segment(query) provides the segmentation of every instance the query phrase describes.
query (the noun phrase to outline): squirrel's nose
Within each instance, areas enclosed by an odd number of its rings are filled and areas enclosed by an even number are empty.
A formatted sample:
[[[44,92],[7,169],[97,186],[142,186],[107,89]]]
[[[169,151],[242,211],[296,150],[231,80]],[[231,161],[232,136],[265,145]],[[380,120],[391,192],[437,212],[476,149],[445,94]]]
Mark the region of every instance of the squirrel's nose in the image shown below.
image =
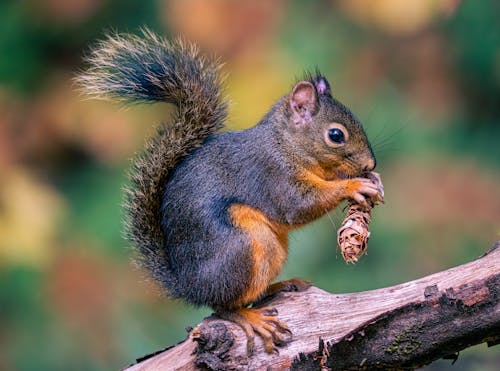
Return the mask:
[[[370,158],[366,163],[363,169],[366,172],[374,170],[376,166],[376,162],[375,158]]]

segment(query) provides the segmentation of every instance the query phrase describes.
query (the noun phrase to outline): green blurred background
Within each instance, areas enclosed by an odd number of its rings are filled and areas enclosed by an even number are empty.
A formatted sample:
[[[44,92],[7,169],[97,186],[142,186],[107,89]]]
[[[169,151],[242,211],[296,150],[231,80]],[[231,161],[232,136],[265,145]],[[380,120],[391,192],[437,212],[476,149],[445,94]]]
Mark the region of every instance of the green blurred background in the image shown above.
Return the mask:
[[[159,289],[130,265],[131,251],[121,236],[122,211],[120,205],[130,159],[156,124],[168,118],[167,105],[123,107],[116,104],[82,99],[70,80],[83,65],[82,57],[106,30],[137,32],[143,24],[164,35],[182,35],[198,43],[203,50],[219,55],[226,61],[227,91],[231,98],[229,128],[241,128],[253,125],[279,96],[287,92],[304,69],[319,67],[329,78],[335,96],[352,108],[361,119],[374,146],[386,192],[386,204],[375,209],[369,252],[357,265],[346,265],[336,249],[336,230],[343,218],[341,209],[291,235],[291,253],[282,277],[301,276],[326,290],[338,293],[372,289],[411,280],[477,258],[500,237],[500,5],[499,1],[417,0],[268,1],[192,0],[185,1],[89,0],[3,0],[0,4],[0,370],[105,370],[122,368],[138,357],[185,338],[185,326],[192,326],[209,313],[162,297]],[[462,353],[453,370],[499,370],[500,349],[480,345]],[[449,369],[451,361],[438,361],[427,369]]]

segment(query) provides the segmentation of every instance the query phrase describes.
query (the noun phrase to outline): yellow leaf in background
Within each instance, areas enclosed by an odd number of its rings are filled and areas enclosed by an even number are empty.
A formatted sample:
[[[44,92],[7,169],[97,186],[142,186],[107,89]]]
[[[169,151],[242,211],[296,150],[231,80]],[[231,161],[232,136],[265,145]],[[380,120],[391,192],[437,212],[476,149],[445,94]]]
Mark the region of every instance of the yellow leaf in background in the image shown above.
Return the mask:
[[[356,21],[365,25],[374,26],[379,29],[390,34],[397,35],[405,35],[414,33],[419,31],[426,27],[435,20],[437,16],[452,14],[458,5],[459,1],[455,0],[379,0],[375,1],[371,0],[342,0],[339,4],[342,9],[351,17]]]
[[[173,33],[183,36],[199,45],[202,49],[223,56],[226,61],[241,56],[241,54],[252,53],[262,48],[276,31],[277,26],[282,18],[286,2],[279,0],[270,1],[264,0],[243,1],[225,0],[206,1],[202,0],[162,0],[161,13],[164,19],[167,29],[171,29]]]
[[[293,86],[294,80],[289,77],[295,75],[293,73],[270,63],[254,61],[252,63],[236,66],[231,66],[231,73],[226,84],[227,90],[230,100],[228,125],[230,129],[241,129],[250,127],[256,124],[278,99],[289,92],[288,91]]]
[[[13,168],[0,179],[0,263],[25,263],[37,265],[43,265],[50,259],[55,247],[58,227],[64,212],[64,203],[62,199],[53,189],[37,180],[24,169]]]

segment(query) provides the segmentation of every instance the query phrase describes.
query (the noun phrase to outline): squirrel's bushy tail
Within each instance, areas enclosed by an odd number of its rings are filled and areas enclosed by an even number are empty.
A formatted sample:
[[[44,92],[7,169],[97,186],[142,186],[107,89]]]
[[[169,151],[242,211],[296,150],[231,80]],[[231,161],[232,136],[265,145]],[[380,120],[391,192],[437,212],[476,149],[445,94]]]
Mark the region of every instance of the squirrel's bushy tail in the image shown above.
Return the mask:
[[[227,104],[221,92],[220,66],[217,61],[208,59],[201,55],[195,46],[179,39],[172,41],[165,40],[144,29],[142,36],[126,35],[113,35],[98,44],[87,59],[91,67],[75,79],[84,92],[98,98],[110,97],[129,102],[152,102],[161,101],[175,104],[178,109],[173,123],[162,125],[154,136],[147,141],[145,149],[134,161],[130,175],[131,184],[126,191],[125,207],[126,211],[125,234],[140,254],[138,262],[152,273],[153,277],[159,281],[170,291],[173,284],[168,265],[161,222],[162,218],[161,211],[163,191],[170,172],[183,156],[202,143],[207,136],[223,127]]]

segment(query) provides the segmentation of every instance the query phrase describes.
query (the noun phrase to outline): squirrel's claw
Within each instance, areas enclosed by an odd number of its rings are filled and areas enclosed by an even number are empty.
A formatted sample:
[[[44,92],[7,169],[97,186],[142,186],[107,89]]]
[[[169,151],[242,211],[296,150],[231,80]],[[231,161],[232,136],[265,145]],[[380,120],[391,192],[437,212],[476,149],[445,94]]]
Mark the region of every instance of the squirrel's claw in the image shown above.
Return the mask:
[[[247,355],[252,355],[254,351],[254,338],[256,334],[262,338],[264,344],[264,348],[267,353],[278,353],[277,346],[282,345],[288,341],[285,334],[292,335],[287,325],[276,318],[277,312],[275,308],[242,308],[232,312],[217,313],[217,316],[235,323],[243,329],[247,338]]]
[[[374,204],[381,202],[383,199],[383,188],[380,188],[380,185],[375,182],[376,180],[371,179],[367,178],[356,178],[349,180],[350,185],[347,190],[348,197],[352,198],[355,202],[366,208],[370,207],[368,200],[370,200]]]
[[[368,173],[367,178],[371,180],[377,187],[378,191],[379,191],[377,196],[375,200],[374,198],[375,204],[381,203],[384,203],[384,188],[383,183],[382,183],[380,174],[375,172],[372,172]]]

